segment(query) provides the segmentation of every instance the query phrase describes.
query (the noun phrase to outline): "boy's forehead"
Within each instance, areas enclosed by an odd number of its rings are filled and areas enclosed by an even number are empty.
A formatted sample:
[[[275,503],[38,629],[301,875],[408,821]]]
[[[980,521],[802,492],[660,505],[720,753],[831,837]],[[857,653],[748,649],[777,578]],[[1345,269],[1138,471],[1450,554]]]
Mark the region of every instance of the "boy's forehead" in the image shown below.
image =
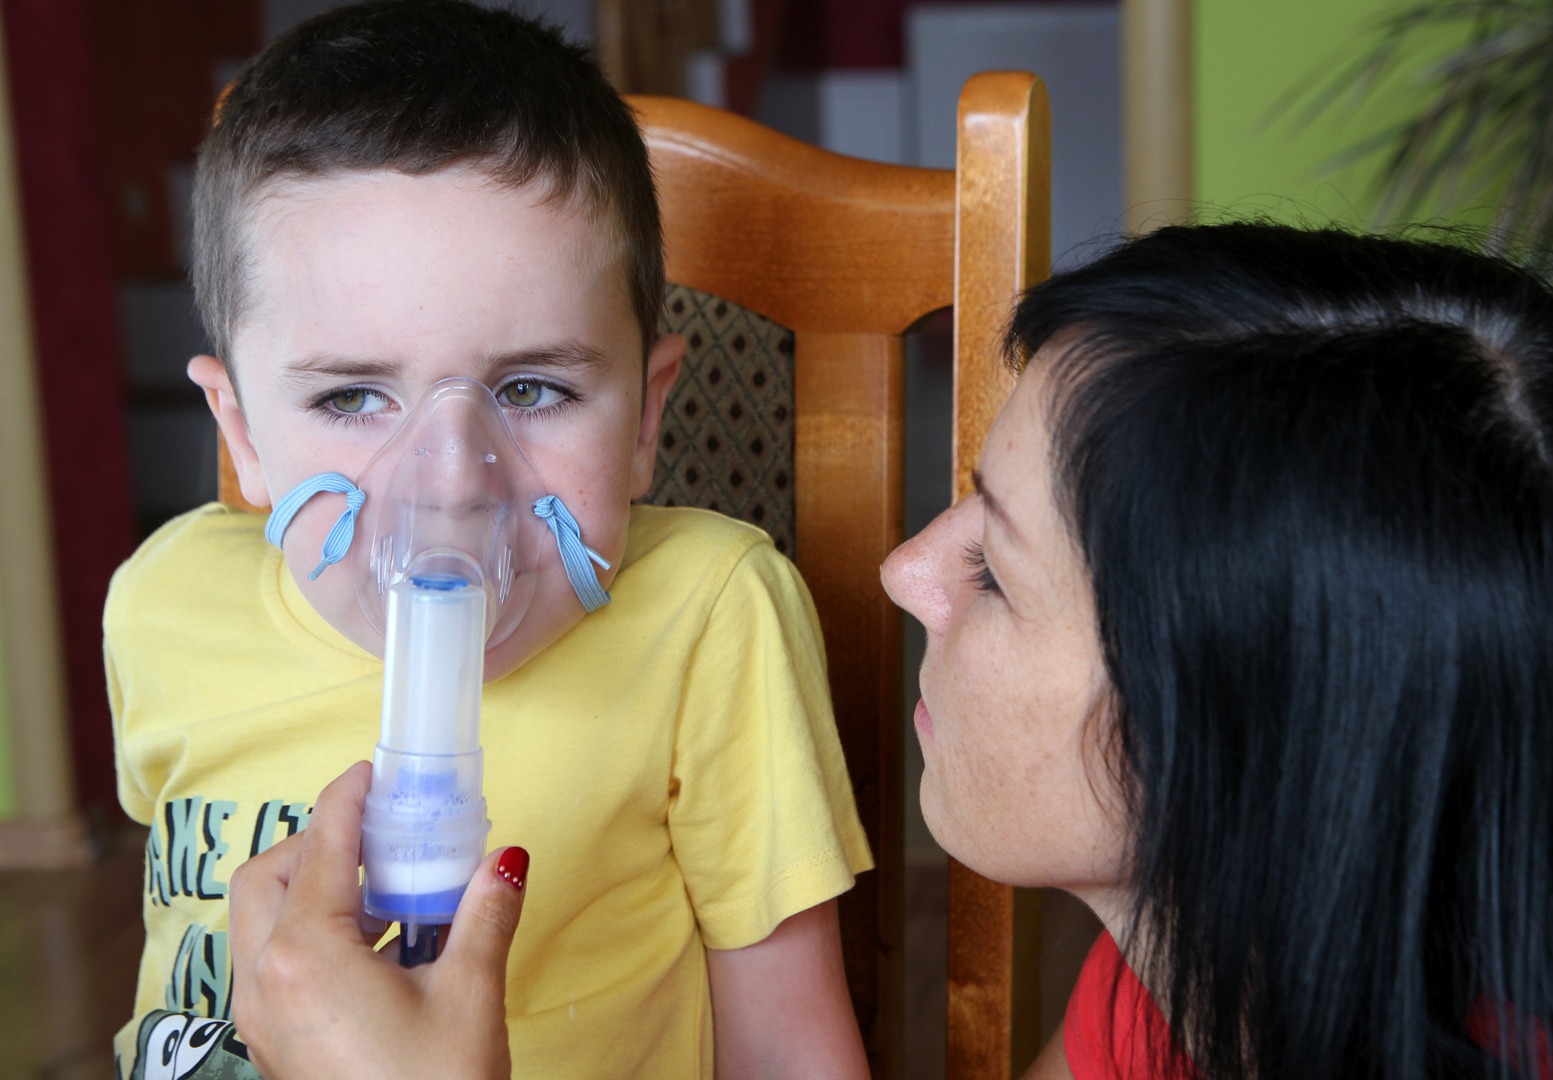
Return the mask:
[[[547,180],[514,185],[474,167],[461,166],[420,174],[378,170],[273,178],[254,191],[244,226],[246,301],[235,328],[234,344],[252,324],[294,318],[302,279],[337,287],[347,275],[355,275],[356,293],[340,289],[341,299],[364,294],[382,280],[414,283],[419,269],[429,292],[438,270],[458,272],[462,253],[472,266],[490,265],[494,257],[513,264],[508,274],[470,283],[474,293],[500,291],[500,281],[525,275],[537,279],[603,281],[628,312],[631,308],[629,258],[616,214],[597,211],[573,194],[561,198]]]
[[[571,235],[597,243],[598,256],[625,261],[624,231],[617,212],[582,195],[579,187],[563,192],[550,176],[542,174],[523,182],[514,182],[474,165],[455,165],[420,173],[392,169],[348,170],[317,174],[278,174],[255,185],[245,200],[248,246],[260,255],[288,216],[304,206],[327,204],[329,214],[369,218],[397,204],[428,207],[424,224],[434,230],[440,226],[435,212],[422,194],[430,189],[449,186],[529,207],[572,224]]]

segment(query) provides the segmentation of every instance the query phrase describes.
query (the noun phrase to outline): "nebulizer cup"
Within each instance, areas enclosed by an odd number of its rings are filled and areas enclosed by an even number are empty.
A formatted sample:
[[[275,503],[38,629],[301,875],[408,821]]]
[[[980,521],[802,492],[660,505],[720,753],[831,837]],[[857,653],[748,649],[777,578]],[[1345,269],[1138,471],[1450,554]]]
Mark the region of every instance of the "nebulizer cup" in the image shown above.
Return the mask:
[[[488,832],[479,729],[484,651],[513,633],[531,600],[545,528],[531,510],[545,490],[510,432],[501,408],[485,385],[454,378],[433,386],[369,463],[359,484],[370,494],[358,526],[370,541],[369,557],[354,561],[358,597],[366,617],[385,634],[382,723],[362,825],[365,911],[376,918],[401,924],[401,962],[409,966],[435,958],[441,927],[451,922],[459,900],[484,855]]]

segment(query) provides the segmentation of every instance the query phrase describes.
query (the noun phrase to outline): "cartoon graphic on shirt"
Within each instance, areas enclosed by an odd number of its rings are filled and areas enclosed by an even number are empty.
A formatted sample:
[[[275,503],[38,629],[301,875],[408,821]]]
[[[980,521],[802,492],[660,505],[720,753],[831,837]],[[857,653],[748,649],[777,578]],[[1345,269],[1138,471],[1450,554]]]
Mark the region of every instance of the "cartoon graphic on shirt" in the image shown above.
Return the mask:
[[[275,798],[260,803],[256,811],[245,813],[236,801],[195,797],[163,802],[147,836],[144,885],[150,904],[157,907],[181,907],[191,912],[165,978],[164,1008],[147,1014],[139,1024],[134,1062],[127,1073],[119,1062],[119,1080],[253,1080],[257,1075],[230,1019],[231,973],[227,930],[212,928],[211,922],[225,923],[230,868],[306,827],[312,809],[308,803]],[[198,911],[210,902],[210,918],[200,920]]]
[[[226,880],[216,878],[217,865],[232,847],[228,824],[238,813],[238,803],[226,800],[207,800],[199,796],[165,802],[146,840],[146,889],[154,905],[168,906],[173,898],[180,896],[209,900],[226,899]],[[244,858],[253,857],[306,826],[311,810],[307,803],[273,799],[263,803],[255,818]]]
[[[246,1046],[242,1043],[230,1021],[158,1011],[147,1015],[139,1030],[135,1065],[126,1080],[255,1080],[258,1076],[248,1057]]]

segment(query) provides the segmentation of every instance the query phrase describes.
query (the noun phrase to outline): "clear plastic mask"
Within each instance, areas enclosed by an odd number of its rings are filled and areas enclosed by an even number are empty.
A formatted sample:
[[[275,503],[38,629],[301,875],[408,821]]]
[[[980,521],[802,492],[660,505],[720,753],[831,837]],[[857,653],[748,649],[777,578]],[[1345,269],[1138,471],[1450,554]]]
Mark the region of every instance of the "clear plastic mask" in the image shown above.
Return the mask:
[[[453,574],[474,583],[485,591],[486,648],[503,642],[520,624],[534,593],[537,567],[544,544],[553,543],[545,524],[531,509],[547,494],[543,483],[515,440],[500,405],[487,387],[471,379],[453,378],[435,383],[407,414],[391,437],[370,459],[355,482],[367,495],[346,560],[364,617],[379,634],[386,634],[388,600],[392,587],[411,574]]]
[[[341,562],[338,572],[351,576],[366,634],[347,633],[358,643],[381,657],[388,624],[388,598],[396,584],[418,574],[452,575],[481,590],[485,597],[485,649],[495,649],[512,637],[530,606],[547,545],[555,548],[574,595],[586,613],[610,603],[595,568],[610,570],[610,563],[583,542],[578,523],[558,496],[549,493],[508,427],[508,416],[487,387],[475,380],[452,377],[433,384],[354,479],[337,472],[320,473],[303,480],[277,502],[265,527],[266,539],[281,548],[293,519],[318,495],[344,495],[344,509],[329,532],[310,581]]]

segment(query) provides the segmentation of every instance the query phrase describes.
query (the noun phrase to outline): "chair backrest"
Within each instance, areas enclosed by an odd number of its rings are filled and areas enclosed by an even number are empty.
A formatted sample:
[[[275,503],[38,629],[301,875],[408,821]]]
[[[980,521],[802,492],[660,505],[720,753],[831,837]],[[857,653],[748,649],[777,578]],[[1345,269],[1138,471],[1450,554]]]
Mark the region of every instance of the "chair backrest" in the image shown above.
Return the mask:
[[[931,312],[955,308],[955,496],[964,495],[987,429],[1012,385],[1001,363],[1000,340],[1015,295],[1047,272],[1049,247],[1048,122],[1044,89],[1029,75],[997,72],[971,78],[960,97],[958,165],[953,172],[882,165],[828,154],[730,114],[674,99],[634,98],[651,149],[663,207],[670,279],[759,313],[792,332],[794,557],[815,598],[824,631],[838,723],[863,818],[880,867],[842,900],[849,982],[876,1076],[900,1075],[904,866],[902,819],[901,616],[879,589],[877,569],[903,534],[904,333]],[[949,1074],[960,1078],[1009,1075],[1014,924],[1012,892],[956,867],[951,876]]]
[[[954,500],[972,493],[972,475],[991,425],[1014,383],[1002,359],[1002,338],[1017,295],[1050,274],[1050,114],[1044,84],[1026,73],[986,73],[971,77],[962,91],[958,108],[952,464]],[[946,1075],[961,1080],[1004,1080],[1030,1059],[1013,1060],[1016,1016],[1025,1030],[1035,1026],[1040,1015],[1039,981],[1032,978],[1039,951],[1040,910],[1036,894],[1025,893],[1016,907],[1014,889],[983,878],[950,859],[948,888],[948,999]]]
[[[691,337],[690,367],[671,400],[653,501],[708,505],[758,522],[788,547],[812,592],[825,636],[836,716],[860,811],[878,865],[840,903],[849,984],[876,1077],[898,1077],[902,1067],[903,910],[902,617],[881,591],[877,568],[903,537],[905,332],[936,310],[954,308],[955,498],[964,494],[987,429],[1012,385],[1001,363],[1000,338],[1016,293],[1047,273],[1049,245],[1048,118],[1044,87],[1027,73],[987,73],[971,78],[960,97],[958,166],[952,171],[885,165],[830,154],[727,112],[671,98],[634,97],[659,184],[671,291],[664,324]],[[973,1078],[1009,1076],[1014,908],[1010,892],[955,866],[950,877],[948,1074]],[[242,502],[223,446],[219,482],[223,501]]]

